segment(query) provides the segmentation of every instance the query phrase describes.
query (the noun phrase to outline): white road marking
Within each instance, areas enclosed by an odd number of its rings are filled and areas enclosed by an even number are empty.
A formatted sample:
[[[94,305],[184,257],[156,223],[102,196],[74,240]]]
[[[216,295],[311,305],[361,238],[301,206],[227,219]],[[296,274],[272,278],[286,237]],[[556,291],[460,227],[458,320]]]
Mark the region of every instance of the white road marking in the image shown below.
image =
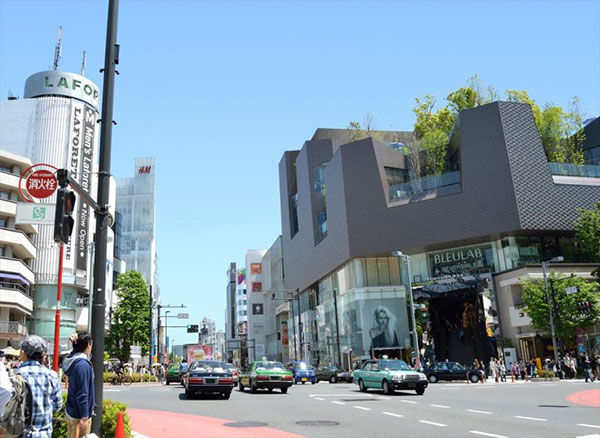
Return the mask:
[[[538,418],[534,417],[520,416],[513,416],[514,418],[527,420],[544,422],[548,420],[546,419]]]
[[[368,408],[360,406],[353,406],[354,408],[364,410],[370,411],[371,409],[372,408]]]
[[[314,397],[315,400],[325,401],[325,399],[324,398]]]
[[[377,397],[378,400],[391,400],[391,397]]]
[[[403,415],[389,412],[382,412],[382,414],[383,414],[396,417],[401,418],[405,417]]]
[[[595,428],[600,429],[600,426],[596,425],[584,424],[579,423],[579,424],[576,425],[579,426],[592,428]]]
[[[341,405],[346,405],[344,404],[346,403],[337,401],[333,401],[330,403]]]
[[[118,389],[106,389],[102,391],[106,392],[119,392],[122,390]]]
[[[362,397],[360,398],[368,397],[372,398],[374,396],[370,394],[362,394],[342,393],[338,393],[336,394],[309,394],[309,397]]]
[[[417,404],[417,402],[408,400],[400,400],[400,402],[405,403],[413,404]]]
[[[434,404],[430,404],[431,407],[434,407],[446,409],[450,409],[450,406],[440,405]]]
[[[478,431],[469,431],[469,433],[485,436],[496,438],[507,438],[506,436],[494,434]]]
[[[421,423],[432,425],[440,427],[444,427],[448,426],[446,424],[438,423],[426,420],[417,420]]]
[[[578,436],[575,438],[600,438],[600,434],[589,434],[591,435]]]
[[[470,409],[466,409],[467,412],[477,413],[480,414],[484,414],[489,415],[493,413],[488,411],[474,410]]]

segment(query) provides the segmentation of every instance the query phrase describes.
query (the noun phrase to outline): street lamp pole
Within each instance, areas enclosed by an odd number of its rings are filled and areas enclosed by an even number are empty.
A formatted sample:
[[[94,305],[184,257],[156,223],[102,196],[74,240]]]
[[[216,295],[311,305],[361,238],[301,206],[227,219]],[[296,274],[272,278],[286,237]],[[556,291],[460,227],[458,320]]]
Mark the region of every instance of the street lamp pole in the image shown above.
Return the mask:
[[[553,307],[550,298],[548,285],[547,272],[548,267],[550,263],[562,262],[565,259],[561,256],[557,256],[547,261],[542,262],[542,268],[544,284],[546,294],[547,302],[549,309],[549,319],[551,330],[553,348],[554,356],[555,363],[558,370],[559,364],[559,360],[558,355],[557,346],[553,316]]]
[[[165,313],[165,348],[168,360],[169,353],[168,334],[167,330],[168,326],[168,318],[167,314],[170,313],[170,310],[166,310]]]
[[[300,299],[300,293],[298,287],[296,290],[296,295],[298,307],[298,314],[299,322],[298,326],[299,330],[298,331],[299,335],[298,339],[299,345],[299,353],[300,361],[302,361],[303,357],[303,352],[302,348],[303,342],[302,343],[303,331],[302,322],[301,318]]]
[[[334,309],[336,325],[336,333],[337,349],[338,361],[339,365],[342,365],[341,352],[340,342],[339,327],[338,313],[337,304],[337,292],[335,288],[333,289]]]
[[[414,304],[413,299],[411,278],[410,265],[410,256],[402,253],[401,251],[396,251],[392,254],[405,260],[407,271],[407,290],[409,295],[411,311],[412,333],[413,347],[415,354],[415,368],[417,369],[421,368],[420,359],[418,338],[416,322]]]

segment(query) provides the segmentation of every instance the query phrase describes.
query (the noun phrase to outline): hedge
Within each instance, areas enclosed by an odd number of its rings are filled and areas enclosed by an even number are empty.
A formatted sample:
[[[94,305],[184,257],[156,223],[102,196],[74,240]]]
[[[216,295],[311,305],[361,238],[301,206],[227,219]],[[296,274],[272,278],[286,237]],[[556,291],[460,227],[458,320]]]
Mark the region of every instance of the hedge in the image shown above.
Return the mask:
[[[157,376],[145,374],[143,375],[139,373],[133,373],[131,376],[134,383],[138,383],[142,382],[142,376],[143,378],[143,382],[157,382],[158,380]],[[117,375],[111,372],[105,372],[103,375],[103,383],[111,383],[112,379]]]
[[[132,436],[129,415],[126,413],[127,405],[122,403],[107,399],[103,400],[103,411],[102,428],[103,436],[108,437],[114,437],[119,412],[123,413],[125,433],[126,438],[131,438]],[[67,394],[63,392],[63,409],[53,415],[53,429],[52,438],[67,438],[67,426],[65,418],[65,410]]]

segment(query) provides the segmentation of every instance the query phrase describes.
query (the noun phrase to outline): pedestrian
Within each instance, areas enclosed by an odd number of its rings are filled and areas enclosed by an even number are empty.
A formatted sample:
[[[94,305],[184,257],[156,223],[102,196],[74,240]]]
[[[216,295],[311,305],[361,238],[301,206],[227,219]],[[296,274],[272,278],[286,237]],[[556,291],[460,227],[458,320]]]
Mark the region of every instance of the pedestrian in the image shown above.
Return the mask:
[[[503,358],[499,360],[500,364],[500,370],[501,380],[502,382],[506,382],[506,368],[505,363]]]
[[[62,408],[62,397],[60,385],[57,374],[44,367],[42,363],[47,347],[46,341],[37,335],[29,335],[21,343],[20,359],[22,363],[17,370],[18,374],[26,380],[29,385],[33,402],[32,412],[27,412],[31,425],[23,434],[23,438],[52,438],[52,414]]]
[[[591,361],[587,352],[586,351],[582,360],[582,365],[584,370],[585,378],[585,383],[587,383],[589,379],[592,383],[596,380],[595,379],[592,373],[592,361]]]
[[[514,383],[516,378],[518,381],[518,377],[520,373],[520,372],[518,364],[518,361],[514,361],[511,368],[511,382]]]
[[[7,404],[11,398],[13,390],[13,386],[10,380],[9,373],[3,360],[0,364],[0,419],[4,414],[5,408]]]
[[[93,369],[89,359],[92,348],[92,338],[90,334],[86,332],[80,332],[71,336],[71,340],[73,344],[73,352],[64,358],[63,369],[69,380],[68,391],[66,406],[67,438],[86,437],[90,432],[95,398]]]
[[[480,383],[483,384],[485,383],[486,379],[486,369],[483,361],[482,360],[479,364],[479,371]]]
[[[519,361],[519,367],[521,378],[522,380],[526,381],[527,379],[527,369],[525,365],[524,361]]]

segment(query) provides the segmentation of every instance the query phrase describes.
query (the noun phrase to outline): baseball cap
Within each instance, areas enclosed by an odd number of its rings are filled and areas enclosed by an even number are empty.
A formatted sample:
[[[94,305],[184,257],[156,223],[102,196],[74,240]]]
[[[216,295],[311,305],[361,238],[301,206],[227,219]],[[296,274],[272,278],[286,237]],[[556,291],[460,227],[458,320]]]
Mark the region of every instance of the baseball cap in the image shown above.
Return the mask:
[[[29,335],[21,342],[20,346],[26,355],[30,357],[37,353],[42,353],[47,351],[47,345],[46,341],[42,338],[36,335]]]

